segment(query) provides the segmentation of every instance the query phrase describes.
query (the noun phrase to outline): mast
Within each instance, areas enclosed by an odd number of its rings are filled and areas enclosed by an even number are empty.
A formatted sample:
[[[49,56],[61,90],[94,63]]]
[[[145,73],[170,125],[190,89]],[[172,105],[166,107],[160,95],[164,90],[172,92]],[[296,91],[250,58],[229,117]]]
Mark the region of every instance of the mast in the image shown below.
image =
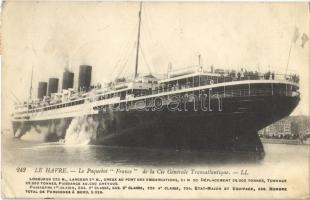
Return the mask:
[[[142,2],[140,2],[139,17],[138,33],[137,40],[136,58],[135,67],[135,72],[134,77],[135,79],[138,75],[138,69],[139,53],[140,40],[141,24],[141,14],[142,6]]]
[[[29,95],[29,99],[32,99],[32,89],[33,75],[33,67],[32,65],[31,78],[30,88]]]

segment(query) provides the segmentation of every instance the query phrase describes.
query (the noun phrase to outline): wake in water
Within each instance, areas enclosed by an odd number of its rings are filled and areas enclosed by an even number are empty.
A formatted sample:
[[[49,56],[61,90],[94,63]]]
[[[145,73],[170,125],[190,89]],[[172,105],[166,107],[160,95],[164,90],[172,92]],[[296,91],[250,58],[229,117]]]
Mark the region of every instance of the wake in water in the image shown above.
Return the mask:
[[[65,144],[73,144],[86,145],[91,143],[91,142],[96,140],[97,134],[97,129],[99,124],[97,120],[90,116],[80,116],[73,119],[72,120],[67,130],[66,131],[65,138],[64,140]]]
[[[33,141],[44,142],[48,136],[49,135],[48,128],[43,126],[31,126],[29,130],[26,133],[22,134],[21,129],[18,129],[16,133],[15,132],[15,137],[20,138],[23,140],[29,141]]]
[[[89,144],[95,141],[97,137],[97,132],[103,130],[104,124],[99,125],[99,119],[93,116],[79,116],[72,119],[56,119],[51,121],[45,122],[41,122],[41,124],[29,123],[25,123],[18,125],[21,127],[14,131],[14,137],[19,138],[23,140],[35,141],[44,142],[57,142],[66,144],[77,145],[84,144]]]

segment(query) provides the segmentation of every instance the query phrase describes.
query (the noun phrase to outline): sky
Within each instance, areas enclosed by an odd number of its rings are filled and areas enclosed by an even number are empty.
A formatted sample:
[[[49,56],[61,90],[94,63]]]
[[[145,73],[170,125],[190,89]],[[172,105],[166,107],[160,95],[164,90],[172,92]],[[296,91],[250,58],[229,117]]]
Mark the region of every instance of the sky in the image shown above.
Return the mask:
[[[307,3],[183,3],[144,2],[142,8],[141,50],[139,65],[139,73],[144,74],[150,73],[161,74],[166,72],[168,64],[172,63],[173,69],[196,65],[200,54],[205,68],[213,66],[225,69],[271,70],[277,73],[284,73],[287,65],[290,45],[292,45],[288,69],[288,73],[296,73],[300,75],[301,102],[293,114],[309,115],[309,42],[304,48],[300,47],[300,39],[295,43],[291,42],[295,27],[302,33],[309,35],[309,12]],[[16,98],[24,101],[29,94],[31,71],[33,67],[33,93],[36,95],[38,81],[45,81],[50,77],[58,77],[61,81],[63,70],[68,69],[75,72],[75,87],[77,83],[78,71],[79,64],[88,64],[93,66],[92,84],[107,82],[121,76],[128,76],[134,74],[135,48],[137,35],[139,3],[133,2],[39,2],[19,2],[13,1],[4,3],[2,10],[3,21],[2,26],[3,57],[2,62],[2,96],[5,113],[9,113]]]

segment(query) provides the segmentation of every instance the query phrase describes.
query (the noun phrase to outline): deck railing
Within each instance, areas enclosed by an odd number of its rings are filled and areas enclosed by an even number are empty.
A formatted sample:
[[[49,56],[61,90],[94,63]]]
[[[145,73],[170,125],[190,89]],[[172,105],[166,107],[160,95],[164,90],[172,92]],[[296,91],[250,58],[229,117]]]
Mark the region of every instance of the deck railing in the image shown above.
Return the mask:
[[[212,92],[213,97],[214,96],[218,95],[222,97],[237,97],[256,96],[292,96],[294,95],[294,91],[290,90],[286,88],[285,89],[281,88],[282,89],[264,88],[260,88],[262,89],[240,89],[224,91],[216,92]],[[298,92],[295,92],[295,93],[297,96]]]
[[[153,90],[147,90],[141,93],[142,94],[138,94],[135,96],[142,96],[154,94],[159,94],[165,92],[178,91],[183,89],[192,88],[200,86],[211,85],[221,83],[227,83],[236,81],[257,80],[274,80],[285,81],[293,83],[297,83],[299,82],[299,78],[297,76],[293,75],[283,75],[277,74],[272,78],[273,77],[268,78],[265,76],[248,76],[240,78],[224,77],[218,77],[211,79],[203,80],[203,81],[199,79],[198,81],[191,80],[187,83],[181,84],[176,84],[172,85],[172,84],[168,85],[164,85],[164,84],[152,89]]]
[[[200,76],[196,81],[193,77],[188,78],[188,82],[180,84],[162,84],[155,88],[143,91],[139,94],[135,94],[134,98],[135,97],[145,96],[150,95],[173,91],[179,91],[184,89],[221,83],[227,83],[236,81],[259,80],[276,80],[285,81],[293,83],[298,83],[300,78],[296,75],[278,74],[267,73],[263,74],[256,74],[248,73],[248,74],[238,77],[233,76],[225,74],[225,75],[210,77],[210,78],[202,80]],[[250,88],[246,90],[242,90],[234,91],[236,90],[222,92],[224,93],[218,95],[227,96],[236,96],[255,95],[259,96],[260,95],[265,95],[268,93],[273,95],[275,91],[273,88],[264,90],[260,89],[256,90]],[[286,88],[285,91],[278,91],[277,94],[280,95],[293,95]],[[47,106],[41,105],[36,107],[36,109],[45,107]],[[23,106],[28,106],[27,104]],[[52,104],[48,106],[53,106]]]
[[[276,97],[283,96],[290,96],[299,95],[299,92],[293,91],[287,88],[265,88],[253,89],[247,88],[249,89],[237,89],[222,91],[212,91],[211,93],[207,92],[206,94],[211,96],[205,96],[206,98],[217,99],[218,101],[222,101],[220,99],[230,98],[232,97],[236,98],[249,97],[267,97],[278,96]],[[149,96],[145,96],[145,98],[140,98],[136,100],[133,99],[132,101],[123,102],[118,106],[123,107],[127,107],[130,110],[141,109],[141,107],[151,108],[155,106],[156,101],[158,98],[162,101],[166,102],[167,105],[171,102],[179,101],[183,103],[191,102],[196,101],[203,101],[203,96],[193,94],[192,92],[185,92],[180,94],[166,94],[162,96],[154,96],[156,97]],[[109,108],[109,104],[103,107],[103,110]]]

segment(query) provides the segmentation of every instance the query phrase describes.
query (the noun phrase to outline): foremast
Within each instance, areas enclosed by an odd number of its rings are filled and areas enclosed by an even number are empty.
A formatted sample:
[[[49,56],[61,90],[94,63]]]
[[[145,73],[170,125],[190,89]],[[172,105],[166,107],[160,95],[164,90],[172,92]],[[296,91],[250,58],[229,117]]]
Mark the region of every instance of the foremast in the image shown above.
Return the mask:
[[[138,16],[139,16],[138,32],[137,39],[137,43],[136,56],[135,69],[134,78],[137,78],[138,74],[138,68],[139,56],[140,40],[141,24],[141,14],[142,6],[142,2],[140,2],[140,7]]]

